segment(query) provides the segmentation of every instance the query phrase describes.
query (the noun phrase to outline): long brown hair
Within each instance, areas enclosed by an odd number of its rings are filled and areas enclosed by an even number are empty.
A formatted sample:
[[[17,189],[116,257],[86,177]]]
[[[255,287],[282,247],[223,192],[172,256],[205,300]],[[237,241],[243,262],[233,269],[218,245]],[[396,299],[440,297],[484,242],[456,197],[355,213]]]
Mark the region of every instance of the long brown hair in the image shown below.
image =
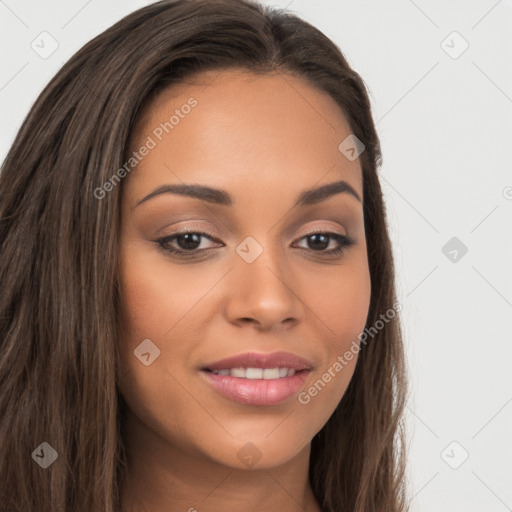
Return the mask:
[[[363,170],[363,203],[372,291],[367,326],[372,326],[396,303],[393,262],[385,209],[376,168],[381,165],[381,151],[364,82],[349,65],[337,46],[317,29],[292,14],[244,0],[181,0],[158,2],[130,14],[85,45],[62,68],[41,93],[24,122],[2,166],[0,177],[0,360],[0,506],[6,511],[118,512],[121,479],[126,462],[121,425],[123,401],[117,389],[119,316],[118,239],[122,182],[100,200],[93,194],[125,163],[131,131],[150,95],[197,72],[236,66],[256,73],[285,72],[303,78],[335,99],[347,117],[352,131],[366,146],[360,157]],[[394,315],[362,348],[348,389],[332,416],[312,441],[309,479],[318,502],[325,512],[397,512],[406,510],[404,436],[402,415],[406,393],[404,358],[399,314]],[[46,469],[35,462],[38,456],[53,454],[48,445],[57,453],[57,459]]]

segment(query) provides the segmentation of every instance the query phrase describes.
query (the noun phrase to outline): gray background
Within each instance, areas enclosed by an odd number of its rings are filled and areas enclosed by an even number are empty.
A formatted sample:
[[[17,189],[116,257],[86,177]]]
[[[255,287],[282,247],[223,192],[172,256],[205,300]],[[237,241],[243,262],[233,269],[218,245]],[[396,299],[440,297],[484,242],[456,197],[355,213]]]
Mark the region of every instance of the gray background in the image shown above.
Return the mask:
[[[387,204],[396,261],[399,297],[402,303],[412,392],[406,413],[409,429],[409,472],[412,512],[429,511],[502,512],[512,509],[512,273],[509,268],[512,261],[512,0],[462,1],[448,3],[440,1],[292,1],[264,3],[287,7],[321,29],[338,44],[353,67],[360,73],[369,88],[384,158],[381,176]],[[2,51],[0,74],[0,157],[2,161],[26,113],[46,83],[75,51],[124,15],[150,2],[130,0],[70,0],[65,2],[0,0],[0,36]]]

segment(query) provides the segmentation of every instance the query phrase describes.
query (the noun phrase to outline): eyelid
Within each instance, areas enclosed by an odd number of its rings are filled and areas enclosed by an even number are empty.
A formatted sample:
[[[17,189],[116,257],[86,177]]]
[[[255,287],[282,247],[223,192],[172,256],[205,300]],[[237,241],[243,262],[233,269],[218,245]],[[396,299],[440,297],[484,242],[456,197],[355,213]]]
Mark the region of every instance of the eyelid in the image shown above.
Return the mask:
[[[157,237],[160,239],[165,238],[169,238],[186,233],[201,233],[209,237],[217,243],[221,243],[218,236],[214,235],[212,231],[202,226],[197,226],[188,224],[182,227],[178,227],[171,233]],[[344,236],[350,236],[339,226],[333,226],[333,224],[325,224],[321,225],[316,225],[312,226],[293,239],[295,241],[310,235],[325,232],[335,233]]]
[[[309,235],[318,233],[327,232],[333,232],[340,235],[348,237],[348,233],[342,232],[340,225],[336,227],[331,224],[325,224],[323,225],[317,225],[313,226],[300,235],[298,238],[302,238]]]
[[[176,223],[163,229],[160,229],[159,232],[162,231],[165,233],[156,235],[155,238],[167,238],[185,233],[196,233],[200,232],[209,236],[216,239],[219,235],[214,235],[213,230],[208,228],[204,226],[204,223],[200,225],[196,225],[194,221],[190,221],[186,224],[184,226],[182,222]],[[166,232],[170,228],[173,230],[170,232]]]

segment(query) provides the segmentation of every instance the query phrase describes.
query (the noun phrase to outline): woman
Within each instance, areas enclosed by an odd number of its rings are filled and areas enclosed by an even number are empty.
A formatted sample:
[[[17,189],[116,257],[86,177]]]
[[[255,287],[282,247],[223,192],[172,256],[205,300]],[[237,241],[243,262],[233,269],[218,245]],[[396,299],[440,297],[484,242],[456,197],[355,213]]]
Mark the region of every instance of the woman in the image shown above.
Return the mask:
[[[0,277],[3,289],[0,301],[0,443],[0,497],[4,510],[139,512],[184,510],[395,511],[406,511],[402,415],[405,397],[404,361],[391,250],[377,168],[382,160],[365,84],[330,40],[309,24],[288,13],[237,0],[162,1],[134,12],[91,41],[68,61],[40,95],[19,132],[0,172]]]

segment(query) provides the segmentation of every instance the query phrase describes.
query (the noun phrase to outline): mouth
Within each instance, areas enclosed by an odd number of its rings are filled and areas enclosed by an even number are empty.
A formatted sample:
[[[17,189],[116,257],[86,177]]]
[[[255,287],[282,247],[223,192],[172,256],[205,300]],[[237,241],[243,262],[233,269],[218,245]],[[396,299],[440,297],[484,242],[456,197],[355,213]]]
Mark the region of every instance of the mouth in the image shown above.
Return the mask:
[[[203,366],[200,371],[201,378],[217,393],[225,399],[246,405],[255,406],[269,406],[282,404],[289,400],[303,388],[306,380],[313,369],[312,364],[307,360],[296,355],[284,352],[279,352],[271,354],[248,353],[235,356]]]
[[[291,376],[296,372],[304,370],[312,370],[312,364],[306,359],[294,354],[287,352],[261,353],[253,352],[249,352],[229,357],[206,365],[200,368],[205,371],[219,372],[223,375],[230,375],[236,377],[254,379],[269,378],[267,379],[283,378],[287,376]]]
[[[247,368],[239,367],[234,368],[229,368],[214,370],[208,368],[204,368],[203,371],[217,375],[224,376],[228,376],[241,379],[258,380],[271,380],[287,378],[304,372],[310,372],[306,369],[298,370],[294,368],[283,367],[267,368],[257,368],[251,367]]]

